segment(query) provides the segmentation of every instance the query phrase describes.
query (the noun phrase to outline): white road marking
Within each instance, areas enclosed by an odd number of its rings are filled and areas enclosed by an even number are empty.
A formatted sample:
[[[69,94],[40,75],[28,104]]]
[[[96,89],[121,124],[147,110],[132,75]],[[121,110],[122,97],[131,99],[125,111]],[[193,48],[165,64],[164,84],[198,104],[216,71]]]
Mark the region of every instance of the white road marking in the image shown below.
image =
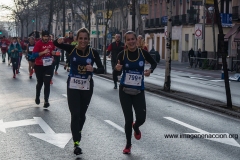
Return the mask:
[[[65,94],[63,94],[61,95],[67,98],[67,95]]]
[[[204,80],[208,81],[208,79],[197,77],[190,77],[188,78],[195,79]]]
[[[29,133],[29,135],[33,136],[49,143],[61,148],[65,148],[66,145],[72,137],[71,133],[58,133],[60,134],[55,133],[45,121],[40,117],[34,117],[35,121],[38,123],[45,133]]]
[[[205,131],[200,129],[185,123],[175,119],[171,117],[164,117],[164,118],[174,122],[181,125],[193,130],[201,133],[208,133]]]
[[[16,121],[8,122],[3,122],[3,120],[0,120],[0,131],[4,132],[5,133],[6,133],[6,129],[9,128],[21,127],[22,126],[34,125],[39,124],[33,119],[27,119],[25,120]]]
[[[12,128],[24,126],[33,125],[39,125],[45,133],[29,133],[29,135],[33,136],[49,143],[61,148],[64,148],[69,141],[72,137],[71,133],[62,133],[58,134],[54,132],[46,122],[40,117],[33,117],[33,119],[29,119],[16,121],[8,122],[3,122],[3,120],[0,120],[0,131],[6,133],[6,128]]]
[[[105,120],[105,122],[106,122],[120,131],[124,133],[125,132],[123,128],[113,122],[109,120]]]
[[[213,136],[213,135],[218,136],[223,135],[226,137],[209,137],[209,138],[206,136],[207,137],[202,137],[205,139],[218,142],[221,143],[233,146],[238,147],[240,148],[240,146],[237,141],[236,141],[232,138],[234,137],[230,138],[230,134],[228,133],[212,133],[205,131],[193,126],[186,123],[180,121],[171,117],[164,117],[164,118],[176,123],[193,130],[198,132],[200,133],[183,133],[186,135],[190,135],[192,136],[193,134],[193,138],[195,135],[197,139],[197,136],[201,136],[205,135]]]
[[[220,82],[225,80],[211,80],[209,81],[216,82]]]

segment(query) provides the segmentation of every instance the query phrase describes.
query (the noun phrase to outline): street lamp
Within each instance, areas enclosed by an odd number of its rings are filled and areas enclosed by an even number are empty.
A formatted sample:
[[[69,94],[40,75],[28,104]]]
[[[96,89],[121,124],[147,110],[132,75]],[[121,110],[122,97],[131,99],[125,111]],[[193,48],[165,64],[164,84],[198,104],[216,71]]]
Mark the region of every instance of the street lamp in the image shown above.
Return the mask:
[[[212,6],[208,8],[208,10],[211,16],[212,24],[213,36],[213,40],[214,46],[213,44],[214,48],[214,58],[217,59],[217,67],[218,65],[218,57],[216,51],[216,46],[215,33],[215,29],[214,18],[215,10],[213,6]]]

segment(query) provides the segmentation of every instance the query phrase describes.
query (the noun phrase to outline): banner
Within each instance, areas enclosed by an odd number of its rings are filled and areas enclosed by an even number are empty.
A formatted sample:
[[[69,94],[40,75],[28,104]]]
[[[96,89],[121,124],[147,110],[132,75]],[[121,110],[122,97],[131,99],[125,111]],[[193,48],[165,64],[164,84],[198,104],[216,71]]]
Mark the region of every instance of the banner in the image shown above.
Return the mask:
[[[214,0],[206,0],[206,4],[214,4]]]
[[[143,15],[148,15],[149,11],[149,9],[148,4],[140,4],[140,14]]]
[[[202,26],[203,28],[202,24],[195,24],[195,34],[194,32],[195,36],[195,39],[200,39],[201,41],[202,37]]]

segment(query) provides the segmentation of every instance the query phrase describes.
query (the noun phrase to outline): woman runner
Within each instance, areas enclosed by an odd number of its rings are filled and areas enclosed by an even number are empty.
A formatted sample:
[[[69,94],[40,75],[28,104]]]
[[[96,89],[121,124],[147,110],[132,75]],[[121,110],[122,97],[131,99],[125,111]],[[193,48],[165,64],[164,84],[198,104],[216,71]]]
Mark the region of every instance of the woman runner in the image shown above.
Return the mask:
[[[157,64],[151,56],[147,51],[137,47],[137,39],[136,35],[133,31],[129,31],[125,33],[124,37],[127,48],[123,51],[119,53],[118,58],[117,57],[118,62],[115,68],[118,71],[123,71],[122,77],[120,83],[119,91],[119,95],[120,101],[125,119],[125,132],[127,141],[126,146],[123,151],[124,154],[129,154],[131,151],[131,145],[132,129],[133,127],[135,137],[138,141],[141,137],[141,133],[139,127],[145,122],[146,116],[146,106],[144,88],[144,76],[149,76],[153,71],[156,68]],[[145,60],[149,62],[151,65],[150,69],[144,70],[145,64]],[[133,122],[133,114],[132,107],[134,108],[137,121]]]
[[[10,54],[12,63],[13,73],[13,78],[16,78],[16,74],[18,74],[18,68],[19,64],[18,66],[19,60],[19,55],[22,51],[22,49],[20,45],[17,41],[17,39],[15,36],[12,40],[12,42],[9,47],[8,50],[8,51]]]
[[[86,28],[82,28],[78,30],[77,36],[78,44],[79,45],[75,46],[68,44],[64,44],[64,39],[60,38],[54,41],[55,46],[64,50],[69,54],[69,59],[71,65],[69,75],[67,82],[67,92],[68,104],[71,115],[71,128],[74,144],[74,154],[78,155],[82,153],[80,146],[81,137],[81,133],[86,117],[85,115],[92,97],[93,91],[93,78],[92,80],[93,73],[100,74],[104,73],[104,68],[102,64],[101,60],[97,51],[93,49],[89,46],[90,36],[89,32]],[[98,68],[93,68],[94,61]]]
[[[29,65],[29,78],[32,79],[32,75],[34,71],[35,60],[32,56],[32,52],[35,45],[35,41],[34,37],[29,37],[29,44],[27,44],[27,58]]]

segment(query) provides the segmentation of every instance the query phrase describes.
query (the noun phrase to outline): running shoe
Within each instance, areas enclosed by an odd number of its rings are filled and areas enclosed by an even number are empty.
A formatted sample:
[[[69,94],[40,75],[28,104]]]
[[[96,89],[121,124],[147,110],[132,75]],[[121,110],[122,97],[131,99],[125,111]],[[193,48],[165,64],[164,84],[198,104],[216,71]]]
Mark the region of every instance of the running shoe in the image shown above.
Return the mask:
[[[29,78],[32,79],[32,77],[33,71],[31,71],[29,75]]]
[[[126,146],[123,151],[123,154],[130,154],[131,152],[131,145],[126,145]]]
[[[134,129],[135,122],[134,124],[133,122],[132,126],[134,130],[134,136],[136,140],[140,140],[141,138],[141,131],[140,131],[138,127],[138,129]]]
[[[38,106],[40,104],[40,100],[41,99],[37,98],[36,97],[35,102]]]
[[[58,73],[59,72],[55,71],[55,75],[58,75]]]
[[[81,154],[82,154],[82,150],[79,146],[79,142],[77,141],[78,142],[74,142],[74,154],[78,155]]]
[[[16,78],[16,75],[14,73],[13,78]]]
[[[49,102],[44,102],[44,106],[42,107],[47,108],[50,106]]]
[[[53,83],[52,79],[50,82],[50,85],[54,84]]]

